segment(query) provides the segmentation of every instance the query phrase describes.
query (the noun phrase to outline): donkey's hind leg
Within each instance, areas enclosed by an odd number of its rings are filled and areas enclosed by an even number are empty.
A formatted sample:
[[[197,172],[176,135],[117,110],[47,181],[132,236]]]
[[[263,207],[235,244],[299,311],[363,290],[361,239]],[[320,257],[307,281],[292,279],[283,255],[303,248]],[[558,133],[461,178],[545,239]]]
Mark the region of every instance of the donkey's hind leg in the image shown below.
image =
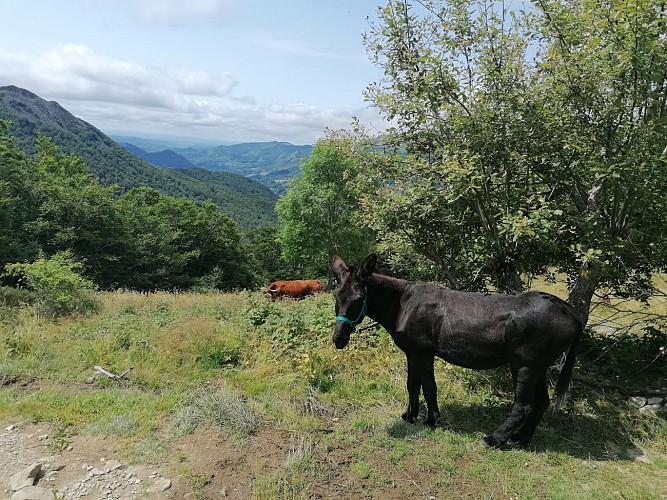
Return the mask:
[[[512,441],[525,445],[529,443],[537,427],[550,403],[547,382],[546,373],[537,382],[535,393],[535,411],[529,415],[522,427],[510,437]]]
[[[535,397],[535,392],[538,376],[528,367],[524,366],[516,370],[515,385],[515,398],[513,407],[509,417],[502,425],[491,434],[486,436],[484,440],[488,446],[496,448],[501,446],[507,442],[510,437],[520,432],[522,427],[531,417],[536,412]]]

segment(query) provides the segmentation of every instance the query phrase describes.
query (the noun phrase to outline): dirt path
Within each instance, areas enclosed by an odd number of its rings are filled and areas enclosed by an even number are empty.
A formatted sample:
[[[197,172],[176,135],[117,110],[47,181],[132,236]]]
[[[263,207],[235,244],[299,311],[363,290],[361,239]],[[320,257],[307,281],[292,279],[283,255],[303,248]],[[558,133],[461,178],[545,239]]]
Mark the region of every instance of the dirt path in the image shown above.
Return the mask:
[[[43,466],[34,485],[52,491],[58,499],[73,500],[191,499],[195,500],[250,499],[259,491],[270,492],[277,484],[286,485],[281,480],[286,461],[294,451],[293,438],[274,429],[260,430],[245,444],[226,440],[219,431],[201,425],[192,433],[169,443],[169,452],[159,465],[132,464],[121,457],[127,456],[112,439],[96,436],[75,436],[67,441],[62,451],[55,451],[58,437],[51,437],[52,427],[47,424],[0,422],[0,498],[12,499],[11,476],[38,462]],[[411,497],[436,498],[423,486],[428,478],[398,476],[391,484],[368,484],[346,471],[352,459],[350,449],[333,449],[318,458],[321,474],[303,486],[299,493],[306,498],[372,498],[395,499]],[[388,468],[387,476],[396,476],[395,472],[384,460],[378,460],[373,467]]]
[[[253,436],[252,443],[243,447],[224,441],[219,432],[201,426],[193,433],[171,444],[169,454],[159,466],[130,464],[117,457],[118,445],[110,439],[92,436],[73,436],[62,451],[55,452],[51,426],[43,424],[0,422],[0,498],[12,498],[11,476],[37,463],[43,465],[34,485],[50,490],[64,500],[85,499],[96,500],[165,499],[188,498],[192,499],[251,498],[253,494],[253,483],[257,475],[270,474],[276,471],[284,461],[289,444],[274,432],[266,432]]]
[[[174,498],[174,494],[178,489],[172,480],[159,467],[128,465],[114,459],[110,451],[113,444],[103,439],[87,437],[75,437],[62,452],[53,452],[51,433],[51,427],[43,424],[36,425],[19,423],[15,424],[2,423],[0,430],[0,493],[3,498],[11,498],[13,492],[9,482],[12,475],[29,467],[36,462],[42,464],[41,470],[34,485],[56,492],[59,497],[66,500],[83,498],[95,499]],[[171,486],[160,493],[150,489],[155,486],[157,490],[164,487],[171,481]]]

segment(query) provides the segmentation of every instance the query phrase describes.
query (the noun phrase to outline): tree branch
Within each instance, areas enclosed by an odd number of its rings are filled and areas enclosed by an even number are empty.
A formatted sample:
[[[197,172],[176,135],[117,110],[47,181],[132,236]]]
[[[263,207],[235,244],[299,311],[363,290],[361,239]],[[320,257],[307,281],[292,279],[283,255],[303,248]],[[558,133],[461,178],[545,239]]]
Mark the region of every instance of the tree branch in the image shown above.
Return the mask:
[[[631,389],[617,384],[601,382],[583,377],[575,376],[572,378],[576,381],[595,388],[609,389],[617,391],[628,397],[637,396],[667,396],[667,388],[653,389]]]

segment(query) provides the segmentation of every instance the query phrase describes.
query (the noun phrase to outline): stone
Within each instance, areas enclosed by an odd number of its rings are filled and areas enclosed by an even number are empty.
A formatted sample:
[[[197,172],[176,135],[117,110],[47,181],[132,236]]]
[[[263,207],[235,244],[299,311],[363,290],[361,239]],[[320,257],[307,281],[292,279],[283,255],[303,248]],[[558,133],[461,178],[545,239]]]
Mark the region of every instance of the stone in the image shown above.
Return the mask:
[[[165,491],[171,487],[172,481],[169,479],[163,478],[165,479],[160,479],[156,481],[153,485],[146,489],[146,493],[151,494],[160,493]]]
[[[662,405],[658,404],[654,404],[650,405],[647,404],[639,409],[640,413],[647,414],[651,414],[656,415],[661,409],[662,411]]]
[[[626,452],[629,458],[637,462],[647,464],[651,464],[652,462],[643,452],[642,450],[634,448],[627,448]]]
[[[110,460],[106,462],[106,469],[110,472],[117,470],[123,467],[123,466],[119,461],[115,460]]]
[[[630,397],[628,401],[631,405],[637,408],[639,408],[643,407],[647,403],[647,399],[644,397]]]
[[[663,403],[664,399],[661,397],[652,397],[648,399],[646,403],[648,405],[659,405]]]
[[[16,428],[16,426],[14,425],[9,425],[9,426],[5,428],[6,433],[7,432],[10,432]]]
[[[12,495],[11,500],[53,500],[55,497],[52,491],[48,489],[36,486],[29,486],[19,490]]]
[[[34,485],[36,479],[42,468],[42,464],[38,462],[32,464],[28,467],[10,476],[10,485],[13,491],[17,491],[23,488]]]

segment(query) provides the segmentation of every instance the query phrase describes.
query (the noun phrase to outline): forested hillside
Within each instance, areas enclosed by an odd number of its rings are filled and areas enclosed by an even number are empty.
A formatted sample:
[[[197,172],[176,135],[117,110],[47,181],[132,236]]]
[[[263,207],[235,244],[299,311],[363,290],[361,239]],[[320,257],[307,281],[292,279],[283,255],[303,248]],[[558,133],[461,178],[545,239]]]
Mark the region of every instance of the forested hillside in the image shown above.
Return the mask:
[[[184,157],[168,149],[152,152],[148,152],[133,144],[120,142],[120,145],[131,153],[147,162],[155,166],[171,168],[182,168],[195,166],[191,162]]]
[[[209,200],[199,205],[192,200],[167,196],[149,187],[135,187],[124,192],[113,186],[104,186],[88,172],[87,166],[77,156],[64,154],[47,138],[38,137],[35,155],[28,155],[18,149],[13,138],[7,134],[8,122],[0,121],[0,270],[0,283],[26,285],[36,291],[52,290],[56,303],[49,306],[58,314],[61,310],[60,299],[72,303],[71,287],[79,278],[68,278],[68,270],[78,270],[91,284],[105,289],[126,288],[141,290],[192,288],[198,286],[224,289],[254,286],[255,281],[239,233],[233,221]]]
[[[174,151],[190,160],[195,166],[211,170],[219,170],[239,174],[257,181],[270,188],[278,194],[285,194],[290,180],[299,175],[301,163],[312,154],[313,146],[309,145],[295,145],[283,142],[265,142],[263,143],[246,143],[231,145],[223,145],[208,149],[194,148],[175,148]]]
[[[151,187],[169,196],[185,197],[200,201],[209,199],[219,206],[238,223],[240,228],[244,230],[268,224],[276,224],[277,220],[273,208],[278,197],[268,189],[241,176],[232,174],[209,176],[194,169],[169,169],[156,167],[142,160],[119,145],[99,130],[69,113],[57,103],[47,101],[26,90],[12,86],[0,87],[0,119],[12,121],[9,131],[19,149],[29,154],[34,154],[36,150],[36,139],[38,135],[49,137],[62,153],[78,155],[86,164],[91,174],[104,185],[117,184],[124,191],[137,186]]]

